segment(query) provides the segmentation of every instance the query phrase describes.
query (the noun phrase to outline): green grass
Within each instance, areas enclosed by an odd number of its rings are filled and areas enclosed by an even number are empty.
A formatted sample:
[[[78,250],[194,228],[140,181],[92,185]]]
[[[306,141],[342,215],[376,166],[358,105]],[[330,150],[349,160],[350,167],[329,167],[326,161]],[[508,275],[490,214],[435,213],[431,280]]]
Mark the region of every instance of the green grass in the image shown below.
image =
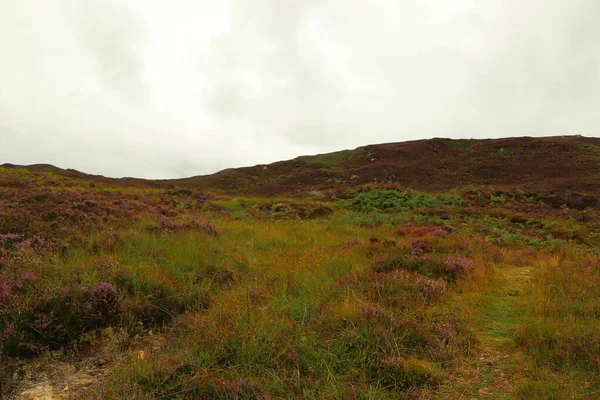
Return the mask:
[[[531,213],[512,195],[496,203],[488,194],[478,199],[494,207],[467,203],[465,195],[454,192],[435,194],[382,190],[350,192],[347,199],[325,204],[305,199],[269,199],[244,197],[209,199],[204,207],[183,206],[196,194],[173,191],[123,193],[124,200],[109,193],[84,192],[95,200],[87,204],[84,197],[57,197],[56,205],[66,201],[73,205],[37,219],[37,210],[46,213],[53,203],[34,199],[39,193],[13,187],[11,200],[23,196],[18,208],[10,205],[0,228],[1,296],[0,301],[3,366],[0,381],[5,394],[22,379],[21,358],[47,354],[46,345],[64,355],[113,332],[119,339],[117,364],[102,366],[109,374],[88,393],[108,399],[211,398],[466,398],[593,398],[599,387],[596,377],[600,355],[598,239],[595,221],[580,220],[574,210],[551,211],[539,203]],[[116,220],[108,218],[128,204],[134,211],[129,217]],[[297,217],[297,212],[330,209],[306,219]],[[91,223],[84,225],[97,209],[105,210]],[[12,332],[15,327],[25,333],[26,343]],[[27,215],[19,210],[40,205]],[[57,227],[67,229],[53,240]],[[25,174],[29,182],[39,178]],[[8,230],[18,225],[19,234]]]
[[[412,192],[402,192],[395,190],[372,190],[360,193],[353,191],[349,191],[350,199],[338,200],[337,205],[348,210],[360,212],[383,211],[395,212],[425,208],[439,208],[457,206],[466,206],[467,203],[460,195],[453,193],[434,195],[426,193]]]
[[[318,163],[321,164],[332,164],[341,160],[352,157],[356,152],[355,150],[345,150],[321,155],[319,155],[305,158],[305,161],[310,164]]]
[[[451,142],[450,141],[449,147],[451,150],[460,151],[467,151],[471,149],[480,142],[477,140],[455,140]]]

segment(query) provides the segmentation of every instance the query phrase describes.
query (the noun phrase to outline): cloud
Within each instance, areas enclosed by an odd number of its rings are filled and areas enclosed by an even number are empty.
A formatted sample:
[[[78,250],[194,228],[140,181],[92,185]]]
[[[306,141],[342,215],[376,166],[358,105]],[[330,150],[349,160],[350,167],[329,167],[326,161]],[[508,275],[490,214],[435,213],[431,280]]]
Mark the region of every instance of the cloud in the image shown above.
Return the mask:
[[[600,3],[592,0],[512,1],[437,0],[409,1],[382,0],[350,2],[339,0],[293,2],[276,0],[210,2],[206,0],[180,0],[166,3],[152,0],[51,0],[41,3],[31,0],[5,0],[0,5],[0,161],[18,163],[44,162],[110,176],[177,177],[214,172],[223,168],[255,164],[375,143],[435,137],[468,137],[539,136],[575,133],[594,136],[599,123],[600,77],[596,69],[600,62],[600,30],[594,19],[600,12]]]
[[[147,33],[145,23],[142,17],[128,6],[125,2],[114,0],[88,0],[74,3],[73,11],[76,22],[77,36],[83,48],[89,52],[95,62],[99,78],[106,87],[116,90],[133,99],[140,99],[144,97],[144,61],[145,41]]]

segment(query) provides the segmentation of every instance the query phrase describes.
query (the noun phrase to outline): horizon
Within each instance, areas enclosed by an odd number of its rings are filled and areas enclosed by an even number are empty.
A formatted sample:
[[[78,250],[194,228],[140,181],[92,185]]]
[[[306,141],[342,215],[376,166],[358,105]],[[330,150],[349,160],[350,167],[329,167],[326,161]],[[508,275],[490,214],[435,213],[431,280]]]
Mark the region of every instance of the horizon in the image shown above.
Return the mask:
[[[438,137],[423,139],[416,139],[399,142],[394,142],[374,143],[362,145],[354,148],[341,149],[326,153],[304,154],[293,158],[277,160],[269,163],[260,163],[248,165],[229,167],[213,172],[204,174],[198,174],[173,178],[146,178],[135,176],[111,176],[91,173],[83,170],[79,170],[71,167],[41,162],[42,163],[24,164],[17,164],[9,162],[4,162],[0,163],[0,167],[26,168],[39,167],[48,167],[57,168],[64,171],[73,171],[86,175],[112,179],[130,179],[152,181],[161,181],[182,180],[213,175],[227,170],[231,170],[256,167],[257,166],[266,166],[275,163],[292,161],[301,158],[309,158],[321,156],[334,153],[357,150],[365,147],[374,146],[383,146],[393,144],[399,144],[424,141],[439,140],[448,140],[452,141],[467,140],[487,141],[492,140],[529,139],[575,138],[596,139],[600,139],[600,137],[577,134],[562,134],[564,135],[541,136],[520,136],[493,138],[456,138]]]

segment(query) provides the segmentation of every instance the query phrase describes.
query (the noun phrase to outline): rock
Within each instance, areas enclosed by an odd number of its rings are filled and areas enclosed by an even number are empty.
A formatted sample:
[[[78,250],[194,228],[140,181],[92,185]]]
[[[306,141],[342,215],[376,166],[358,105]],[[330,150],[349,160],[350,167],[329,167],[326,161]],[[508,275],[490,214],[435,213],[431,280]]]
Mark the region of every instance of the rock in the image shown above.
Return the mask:
[[[74,376],[73,376],[71,380],[71,386],[82,387],[86,387],[94,383],[96,380],[95,378],[87,374],[78,374]]]
[[[20,398],[24,400],[58,400],[63,398],[61,397],[48,381],[44,381],[29,389],[21,394]]]

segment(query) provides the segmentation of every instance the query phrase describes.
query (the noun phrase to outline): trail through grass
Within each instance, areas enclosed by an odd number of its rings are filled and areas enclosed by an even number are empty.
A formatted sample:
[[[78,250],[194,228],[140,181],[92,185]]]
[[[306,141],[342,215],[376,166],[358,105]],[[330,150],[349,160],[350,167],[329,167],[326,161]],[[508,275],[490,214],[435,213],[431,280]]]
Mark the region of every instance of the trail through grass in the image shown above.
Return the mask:
[[[449,380],[436,390],[424,393],[422,398],[482,399],[512,399],[517,398],[514,393],[527,370],[527,364],[523,352],[514,342],[514,334],[518,322],[519,308],[518,304],[530,277],[530,265],[521,266],[506,264],[498,264],[495,278],[488,287],[474,292],[468,302],[468,306],[474,314],[473,318],[476,323],[477,344],[472,348],[469,356],[457,362],[454,372]]]

